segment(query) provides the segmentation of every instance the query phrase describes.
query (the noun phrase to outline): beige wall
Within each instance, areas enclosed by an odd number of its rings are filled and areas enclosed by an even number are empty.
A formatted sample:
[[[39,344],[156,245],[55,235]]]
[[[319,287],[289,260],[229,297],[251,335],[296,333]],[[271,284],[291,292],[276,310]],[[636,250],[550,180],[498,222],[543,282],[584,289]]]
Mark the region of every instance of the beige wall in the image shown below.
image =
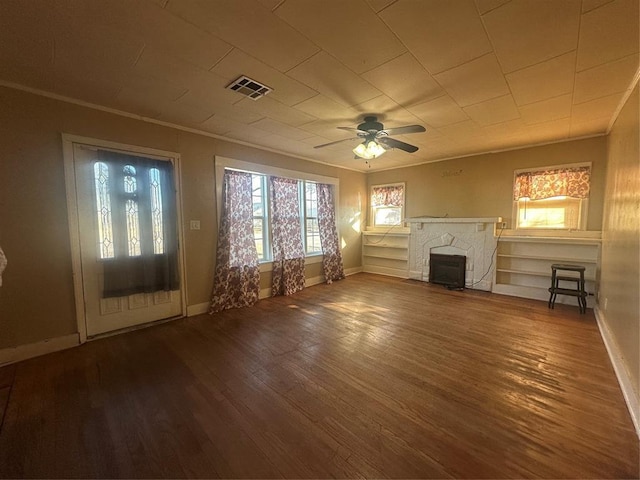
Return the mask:
[[[0,290],[0,349],[39,341],[76,332],[74,298],[62,150],[61,133],[65,133],[177,152],[181,154],[183,205],[183,217],[187,226],[190,219],[200,219],[201,231],[185,230],[187,305],[194,305],[208,301],[212,286],[217,228],[213,155],[340,178],[339,228],[344,240],[343,256],[346,270],[361,266],[360,234],[352,226],[352,217],[358,214],[361,200],[366,195],[366,179],[365,174],[305,161],[82,107],[6,88],[0,86],[0,144],[2,148],[0,163],[0,243],[9,261]],[[310,265],[306,272],[311,278],[320,274],[320,265]]]
[[[420,216],[483,217],[502,216],[509,228],[513,228],[512,215],[512,190],[514,170],[518,169],[583,162],[592,162],[592,175],[587,230],[600,230],[602,221],[602,210],[606,165],[606,136],[497,153],[480,155],[369,174],[368,185],[396,182],[406,182],[406,217]]]
[[[608,147],[608,168],[606,182],[606,197],[604,208],[602,262],[599,305],[603,319],[614,339],[624,361],[636,395],[636,402],[640,397],[640,148],[640,132],[639,93],[637,84],[635,89],[618,117],[609,136]]]

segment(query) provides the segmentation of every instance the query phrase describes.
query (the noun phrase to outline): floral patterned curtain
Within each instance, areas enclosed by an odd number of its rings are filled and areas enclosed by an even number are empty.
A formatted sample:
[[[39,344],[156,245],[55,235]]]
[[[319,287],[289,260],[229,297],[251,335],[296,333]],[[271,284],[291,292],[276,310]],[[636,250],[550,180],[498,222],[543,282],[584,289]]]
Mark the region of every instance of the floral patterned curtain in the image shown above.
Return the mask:
[[[335,280],[339,280],[345,278],[341,251],[336,226],[334,205],[333,198],[333,185],[316,183],[318,200],[318,218],[320,241],[323,253],[323,270],[326,281],[329,285]]]
[[[371,201],[373,207],[386,206],[392,206],[401,207],[404,203],[404,186],[400,185],[394,186],[385,186],[373,187]]]
[[[300,220],[298,180],[275,177],[270,177],[270,185],[273,259],[272,268],[272,295],[290,295],[303,289],[305,285],[305,257]]]
[[[549,198],[557,196],[564,196],[583,199],[589,197],[590,183],[590,166],[582,166],[584,167],[561,168],[538,171],[523,172],[516,175],[514,186],[514,200],[518,200],[524,198],[531,200],[537,200]]]
[[[252,188],[252,176],[248,173],[226,170],[224,175],[222,216],[218,234],[218,241],[214,285],[209,313],[214,313],[226,309],[243,307],[255,304],[259,297],[259,266],[253,231]]]

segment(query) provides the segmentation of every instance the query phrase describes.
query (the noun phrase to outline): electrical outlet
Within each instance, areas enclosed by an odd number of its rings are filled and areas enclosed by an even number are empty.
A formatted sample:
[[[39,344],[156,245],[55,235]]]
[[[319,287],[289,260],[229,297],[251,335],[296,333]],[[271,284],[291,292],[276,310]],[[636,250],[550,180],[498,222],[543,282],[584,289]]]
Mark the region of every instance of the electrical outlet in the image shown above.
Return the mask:
[[[508,228],[507,227],[507,223],[505,222],[501,222],[501,227],[499,228],[504,229]]]
[[[191,220],[190,223],[190,230],[200,230],[200,221],[198,220]]]

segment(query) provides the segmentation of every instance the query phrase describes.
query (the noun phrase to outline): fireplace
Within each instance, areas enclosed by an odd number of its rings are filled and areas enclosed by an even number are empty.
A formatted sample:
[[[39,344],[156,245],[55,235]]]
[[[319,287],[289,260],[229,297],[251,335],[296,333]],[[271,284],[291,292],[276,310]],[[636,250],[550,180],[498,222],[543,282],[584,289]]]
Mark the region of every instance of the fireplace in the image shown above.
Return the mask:
[[[466,257],[466,264],[464,278],[465,283],[464,287],[469,289],[491,291],[495,270],[495,264],[493,257],[497,244],[497,237],[494,233],[496,223],[502,222],[502,217],[477,217],[461,218],[447,217],[443,218],[425,217],[413,217],[405,220],[410,225],[409,254],[409,278],[425,281],[430,281],[430,254],[455,255]]]
[[[444,285],[450,288],[462,289],[465,287],[466,257],[462,255],[433,254],[430,254],[429,269],[429,282]]]

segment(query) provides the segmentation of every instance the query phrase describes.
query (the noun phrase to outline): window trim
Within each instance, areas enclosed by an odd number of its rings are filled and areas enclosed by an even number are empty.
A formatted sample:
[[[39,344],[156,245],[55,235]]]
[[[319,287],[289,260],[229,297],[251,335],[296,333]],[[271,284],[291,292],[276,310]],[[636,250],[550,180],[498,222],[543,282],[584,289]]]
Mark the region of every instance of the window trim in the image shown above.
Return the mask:
[[[588,210],[589,204],[589,198],[579,199],[580,203],[580,216],[577,228],[553,228],[549,227],[545,228],[525,227],[518,227],[519,211],[519,201],[513,198],[514,185],[518,174],[529,172],[534,172],[547,169],[556,169],[569,168],[588,167],[592,170],[592,162],[580,162],[575,163],[552,165],[545,165],[537,167],[532,167],[514,170],[511,188],[512,204],[512,213],[513,229],[517,232],[523,234],[530,234],[534,232],[545,232],[551,234],[559,232],[586,231],[587,229]]]
[[[338,220],[339,178],[324,176],[305,172],[286,169],[265,164],[259,164],[215,155],[214,160],[215,189],[217,218],[216,231],[219,227],[222,211],[222,188],[225,168],[232,169],[254,174],[269,176],[276,176],[298,180],[329,184],[334,185],[334,210],[336,213],[336,227],[340,238],[340,227]],[[306,264],[320,263],[323,258],[322,253],[305,254]],[[266,272],[271,271],[272,260],[260,260],[260,272]]]

